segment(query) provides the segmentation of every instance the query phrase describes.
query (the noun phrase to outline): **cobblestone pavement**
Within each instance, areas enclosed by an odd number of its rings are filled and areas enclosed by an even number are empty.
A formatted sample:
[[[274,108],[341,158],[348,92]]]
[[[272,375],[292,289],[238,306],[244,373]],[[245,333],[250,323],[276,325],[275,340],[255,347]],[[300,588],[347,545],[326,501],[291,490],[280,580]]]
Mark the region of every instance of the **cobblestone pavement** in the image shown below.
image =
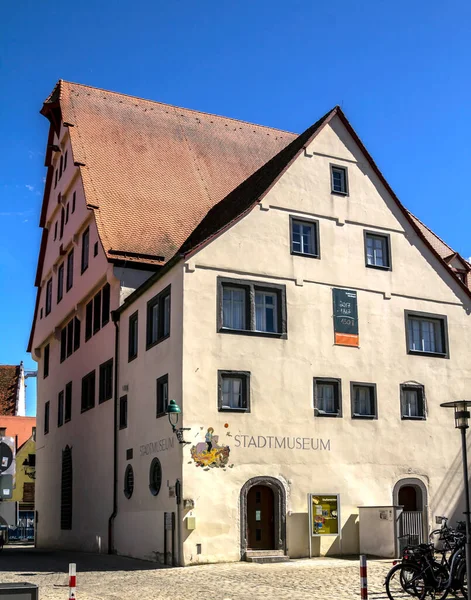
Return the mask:
[[[334,559],[293,560],[287,563],[264,565],[245,563],[218,564],[189,567],[184,569],[159,567],[152,563],[113,556],[62,552],[46,552],[29,548],[6,547],[0,554],[0,583],[25,581],[39,585],[40,600],[68,600],[68,564],[74,561],[77,565],[77,600],[285,600],[336,600],[359,599],[359,560]],[[391,561],[368,561],[369,600],[383,600],[387,598],[383,584],[385,576],[391,565]]]

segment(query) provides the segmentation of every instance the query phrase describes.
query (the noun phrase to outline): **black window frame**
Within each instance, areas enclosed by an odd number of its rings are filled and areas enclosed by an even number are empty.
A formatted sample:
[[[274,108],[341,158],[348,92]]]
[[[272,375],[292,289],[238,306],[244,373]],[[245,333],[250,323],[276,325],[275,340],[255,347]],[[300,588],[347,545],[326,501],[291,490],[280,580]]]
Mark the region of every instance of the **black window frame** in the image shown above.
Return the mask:
[[[218,370],[218,411],[221,412],[244,413],[251,413],[251,402],[250,385],[251,371],[246,371]],[[223,383],[224,379],[237,379],[235,378],[242,379],[242,398],[245,406],[238,408],[227,407],[223,405]]]
[[[290,254],[296,256],[300,256],[317,259],[321,259],[320,248],[320,228],[319,221],[315,219],[301,218],[290,214]],[[314,235],[315,253],[307,253],[294,250],[293,245],[293,223],[299,223],[305,225],[311,226],[314,231]]]
[[[346,196],[350,195],[349,194],[348,168],[346,166],[330,163],[330,175],[331,189],[331,193],[337,195]],[[344,174],[344,184],[345,188],[342,192],[334,189],[334,180],[333,175],[335,170],[341,170]]]
[[[422,421],[427,420],[427,411],[425,391],[425,387],[423,384],[413,383],[401,383],[400,386],[400,408],[401,420]],[[422,416],[410,416],[404,414],[405,400],[405,392],[409,390],[413,390],[419,392],[419,398],[421,402]]]
[[[161,490],[162,482],[162,466],[160,461],[158,457],[154,457],[151,462],[149,470],[149,490],[153,496],[157,496]]]
[[[110,318],[110,312],[111,290],[110,283],[106,283],[101,290],[102,297],[101,302],[101,326],[103,327],[109,322]]]
[[[58,221],[56,221],[54,227],[54,235],[53,240],[54,242],[57,238],[58,230]]]
[[[59,236],[59,240],[62,240],[64,232],[65,222],[65,211],[64,206],[61,207],[60,220],[60,225]]]
[[[87,304],[85,310],[85,340],[86,342],[92,337],[93,333],[93,297]]]
[[[81,329],[81,321],[77,318],[79,317],[74,317],[74,330],[73,337],[74,335],[73,348],[73,352],[77,351],[80,347]]]
[[[128,332],[128,363],[135,359],[138,355],[138,342],[139,338],[138,327],[138,312],[140,311],[136,311],[129,317]]]
[[[375,383],[361,382],[355,381],[351,381],[350,384],[351,412],[352,419],[369,420],[378,420],[377,394],[377,387]],[[369,388],[370,398],[374,411],[374,413],[370,415],[365,415],[354,412],[355,402],[355,389],[360,387]]]
[[[61,493],[60,516],[60,526],[61,530],[72,530],[73,514],[73,473],[72,450],[68,445],[62,452],[61,479]]]
[[[99,367],[99,405],[113,398],[113,357],[103,363]]]
[[[44,410],[44,435],[48,435],[50,428],[50,401],[46,401],[45,403]]]
[[[66,352],[66,356],[67,358],[71,356],[73,352],[74,324],[74,319],[72,319],[67,323],[66,328],[66,345],[67,349]]]
[[[67,260],[67,265],[66,288],[66,292],[67,292],[73,287],[74,265],[74,251],[73,249],[68,253]]]
[[[364,230],[364,245],[365,265],[367,268],[376,269],[384,271],[391,271],[392,269],[391,237],[389,233],[384,233],[371,230]],[[375,238],[381,238],[385,243],[387,263],[388,264],[384,266],[380,265],[373,265],[368,263],[367,243],[368,237]]]
[[[404,310],[405,322],[406,346],[407,355],[426,356],[436,358],[450,359],[450,352],[448,332],[448,326],[447,315],[408,310]],[[414,318],[420,320],[432,321],[439,324],[443,348],[443,352],[431,352],[411,349],[411,342],[409,330],[409,322],[410,318]]]
[[[101,290],[93,297],[93,336],[101,329],[102,311],[102,301]]]
[[[75,212],[76,202],[76,191],[74,191],[72,195],[72,204],[71,213],[73,214]]]
[[[69,203],[66,204],[65,219],[65,224],[67,224],[69,220],[69,212],[70,210]]]
[[[313,377],[313,398],[314,416],[321,418],[343,418],[342,386],[342,382],[340,378],[326,377]],[[319,384],[334,384],[334,400],[338,408],[337,413],[331,413],[319,412],[317,386]]]
[[[52,288],[53,282],[52,277],[47,281],[46,286],[45,308],[45,316],[49,315],[52,309]]]
[[[156,418],[164,417],[167,413],[166,410],[168,407],[170,397],[169,390],[169,379],[168,373],[156,379]],[[167,386],[167,406],[164,405],[164,399],[162,396],[163,385],[166,384]],[[161,411],[158,409],[160,408],[164,409]]]
[[[132,497],[135,485],[134,476],[134,472],[131,464],[128,464],[125,469],[124,482],[124,494],[127,499],[129,499]]]
[[[43,372],[43,379],[45,379],[48,377],[49,373],[50,350],[50,345],[49,343],[45,345],[44,350]]]
[[[96,381],[96,374],[95,370],[93,370],[82,378],[81,401],[81,414],[95,407]]]
[[[64,390],[61,390],[58,395],[58,420],[57,424],[58,428],[63,426],[64,422]]]
[[[59,304],[63,298],[64,290],[64,262],[62,262],[57,271],[57,294],[56,303]]]
[[[146,350],[148,350],[154,346],[169,338],[171,334],[171,285],[169,285],[147,302],[146,338]],[[153,308],[158,305],[157,318],[157,337],[154,341],[152,337],[153,329]],[[164,327],[165,323],[165,300],[167,296],[169,298],[168,307],[168,333],[165,333]]]
[[[89,263],[89,257],[90,235],[90,229],[88,226],[82,234],[81,257],[81,275],[88,269]],[[87,243],[85,244],[85,239]]]
[[[67,357],[67,325],[62,328],[60,336],[60,363],[61,363],[65,361]]]
[[[63,172],[64,173],[66,169],[67,165],[67,163],[68,151],[66,151],[64,155]]]
[[[250,280],[223,277],[217,276],[217,329],[219,333],[223,333],[254,336],[281,339],[287,339],[287,311],[286,288],[285,284],[276,284]],[[245,291],[245,307],[246,329],[233,329],[223,326],[223,299],[224,287],[240,288]],[[259,331],[255,329],[256,322],[255,295],[257,291],[264,291],[277,294],[277,310],[278,332],[273,332]]]
[[[98,241],[94,243],[94,248],[93,255],[95,258],[98,254]]]
[[[68,382],[66,385],[65,390],[64,413],[64,424],[70,421],[72,417],[72,394],[73,390],[72,386],[72,382]]]
[[[128,398],[127,394],[120,397],[119,404],[119,430],[126,429],[128,425]]]

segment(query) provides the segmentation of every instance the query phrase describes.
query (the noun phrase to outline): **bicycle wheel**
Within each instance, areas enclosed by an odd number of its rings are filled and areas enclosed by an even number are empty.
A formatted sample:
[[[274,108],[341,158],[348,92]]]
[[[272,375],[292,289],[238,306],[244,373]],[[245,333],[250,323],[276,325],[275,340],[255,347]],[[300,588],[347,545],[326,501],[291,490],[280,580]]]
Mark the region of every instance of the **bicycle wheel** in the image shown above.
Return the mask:
[[[395,600],[406,599],[412,597],[419,598],[419,600],[424,600],[426,591],[424,583],[423,575],[420,568],[415,565],[398,564],[391,569],[388,574],[385,581],[386,590],[389,600]]]
[[[464,561],[458,569],[457,574],[457,576],[458,584],[462,594],[465,599],[469,598],[468,597],[467,575],[466,570],[466,565]]]

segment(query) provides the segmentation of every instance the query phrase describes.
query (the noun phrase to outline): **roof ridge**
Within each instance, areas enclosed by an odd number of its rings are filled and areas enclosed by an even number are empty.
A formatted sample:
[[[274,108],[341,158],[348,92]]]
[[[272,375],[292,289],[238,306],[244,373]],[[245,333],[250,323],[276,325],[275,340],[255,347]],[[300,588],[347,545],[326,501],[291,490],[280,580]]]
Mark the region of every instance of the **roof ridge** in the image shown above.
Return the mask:
[[[417,221],[435,237],[448,248],[451,252],[460,255],[450,246],[437,234],[432,230],[422,221],[415,215],[410,211],[406,208],[407,212],[411,215],[411,217]]]
[[[183,110],[191,113],[204,115],[214,117],[218,119],[233,121],[238,123],[278,132],[298,136],[298,133],[269,126],[255,123],[241,119],[234,118],[198,110],[175,105],[150,99],[105,89],[76,82],[60,79],[57,85],[62,84],[75,85],[97,91],[104,92],[117,96],[121,96],[126,98],[135,99],[145,102],[175,109]],[[47,102],[52,95],[51,94],[45,102]]]

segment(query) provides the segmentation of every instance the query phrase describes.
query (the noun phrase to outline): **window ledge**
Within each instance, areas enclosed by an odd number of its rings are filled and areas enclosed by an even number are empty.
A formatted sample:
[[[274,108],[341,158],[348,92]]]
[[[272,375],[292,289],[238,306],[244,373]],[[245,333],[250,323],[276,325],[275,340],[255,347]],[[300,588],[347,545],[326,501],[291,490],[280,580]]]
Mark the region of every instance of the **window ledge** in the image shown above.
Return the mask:
[[[112,396],[109,396],[111,397],[99,399],[99,405],[103,404],[112,399]]]
[[[167,335],[151,343],[146,345],[146,351],[157,345],[170,337],[170,334]]]
[[[271,338],[280,339],[287,339],[287,332],[282,333],[278,333],[266,332],[251,330],[244,330],[225,328],[223,327],[219,329],[219,333],[231,334],[251,336]]]
[[[384,266],[378,265],[366,264],[366,267],[369,268],[378,270],[383,271],[390,271],[393,269],[389,266]]]
[[[243,413],[249,413],[251,409],[247,408],[239,408],[223,407],[219,407],[219,412],[224,412]]]
[[[336,418],[340,418],[343,416],[339,413],[328,413],[315,409],[315,417],[319,417]]]
[[[135,360],[138,356],[138,354],[134,354],[136,355],[130,356],[128,358],[128,363],[129,363]]]
[[[92,407],[82,408],[81,410],[81,414],[86,412],[94,408],[94,406],[90,406]]]
[[[444,358],[448,359],[449,357],[448,353],[446,352],[440,353],[411,350],[408,350],[408,354],[410,355],[425,356],[436,358]]]
[[[168,414],[165,412],[161,413],[156,414],[156,418],[161,418],[166,416]]]
[[[331,194],[343,196],[347,196],[350,194],[347,192],[343,192],[339,191],[331,190]]]
[[[357,414],[353,413],[352,416],[353,419],[373,420],[377,420],[377,415],[367,415]]]
[[[295,250],[291,250],[291,255],[296,256],[305,257],[309,258],[320,259],[320,254],[318,253],[312,254],[294,251]]]
[[[409,416],[401,415],[401,419],[404,420],[409,420],[422,421],[426,420],[426,416]]]

